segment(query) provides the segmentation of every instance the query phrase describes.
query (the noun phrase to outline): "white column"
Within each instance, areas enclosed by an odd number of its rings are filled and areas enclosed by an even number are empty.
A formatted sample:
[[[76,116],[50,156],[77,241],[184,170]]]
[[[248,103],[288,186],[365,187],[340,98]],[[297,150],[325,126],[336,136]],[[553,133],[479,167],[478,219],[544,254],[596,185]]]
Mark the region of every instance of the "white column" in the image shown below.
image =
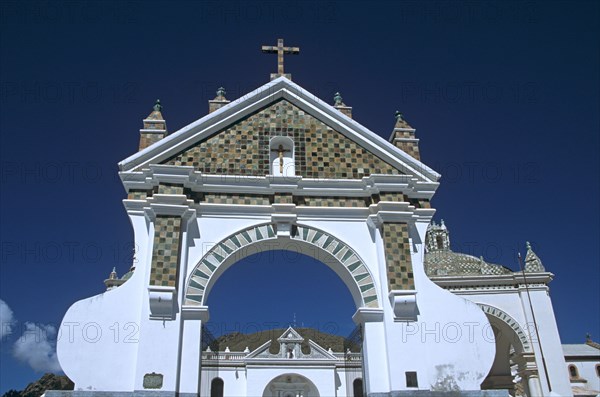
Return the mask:
[[[529,295],[523,286],[520,291],[525,315],[533,339],[532,344],[535,354],[541,391],[542,395],[573,396],[566,368],[562,346],[547,286],[529,286]],[[535,314],[537,329],[534,325],[532,307]],[[528,280],[531,284],[533,276],[528,276]],[[531,297],[531,306],[529,301]]]
[[[532,374],[528,377],[527,381],[529,392],[529,396],[532,397],[543,397],[543,393],[541,387],[540,380],[537,374]]]
[[[518,374],[524,381],[527,387],[527,395],[530,397],[544,397],[544,393],[540,382],[540,378],[538,374],[539,369],[536,364],[536,358],[534,353],[521,353],[514,359],[518,366]]]
[[[200,316],[200,312],[187,311],[184,307],[182,326],[180,359],[179,372],[179,384],[178,391],[181,393],[199,393],[200,387],[202,344],[201,334],[203,321]],[[206,318],[209,314],[206,310]]]
[[[364,374],[364,383],[367,394],[381,392],[388,392],[390,391],[385,329],[383,321],[383,309],[359,308],[353,317],[355,323],[362,325],[363,329],[363,345],[362,350]]]

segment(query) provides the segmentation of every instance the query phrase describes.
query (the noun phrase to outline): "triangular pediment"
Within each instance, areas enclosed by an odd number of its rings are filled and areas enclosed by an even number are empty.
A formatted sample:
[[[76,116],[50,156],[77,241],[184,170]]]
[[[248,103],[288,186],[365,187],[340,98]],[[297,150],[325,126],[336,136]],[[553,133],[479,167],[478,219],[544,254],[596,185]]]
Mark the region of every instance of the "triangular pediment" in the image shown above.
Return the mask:
[[[274,355],[269,352],[269,349],[271,344],[271,340],[269,340],[247,355],[246,358],[272,358]]]
[[[423,181],[435,182],[439,176],[437,173],[336,109],[320,100],[284,77],[280,77],[235,101],[192,123],[119,163],[120,170],[125,173],[140,171],[152,164],[159,164],[192,167],[203,174],[218,174],[263,176],[269,174],[270,139],[277,136],[289,137],[294,143],[295,174],[304,178],[357,179],[373,174],[396,175],[407,174]]]
[[[294,329],[290,326],[278,339],[279,342],[300,342],[304,341],[304,338]]]
[[[285,354],[285,348],[282,353],[281,346],[288,346],[298,344],[298,348],[296,349],[293,357],[297,360],[337,360],[336,356],[312,340],[308,339],[308,345],[310,350],[308,354],[301,353],[299,346],[305,340],[291,325],[277,340],[280,344],[280,348],[279,352],[274,354],[270,352],[272,341],[270,340],[260,346],[253,351],[246,355],[245,360],[260,359],[275,359],[273,360],[290,359]]]

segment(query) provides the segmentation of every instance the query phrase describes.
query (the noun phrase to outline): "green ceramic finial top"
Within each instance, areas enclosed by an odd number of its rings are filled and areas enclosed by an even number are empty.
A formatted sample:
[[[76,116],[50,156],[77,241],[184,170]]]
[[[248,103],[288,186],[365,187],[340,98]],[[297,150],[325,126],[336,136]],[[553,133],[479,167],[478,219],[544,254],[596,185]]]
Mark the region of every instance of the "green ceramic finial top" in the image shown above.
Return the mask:
[[[336,106],[342,105],[342,97],[339,92],[336,92],[334,96],[334,102]]]
[[[162,104],[161,106],[160,101],[161,100],[157,99],[155,105],[153,107],[154,110],[157,111],[161,111],[162,109]]]
[[[217,91],[216,92],[217,96],[220,97],[224,97],[226,93],[225,89],[223,87],[219,87]]]
[[[400,111],[396,111],[395,114],[395,118],[398,120],[404,120],[403,117],[402,113]]]

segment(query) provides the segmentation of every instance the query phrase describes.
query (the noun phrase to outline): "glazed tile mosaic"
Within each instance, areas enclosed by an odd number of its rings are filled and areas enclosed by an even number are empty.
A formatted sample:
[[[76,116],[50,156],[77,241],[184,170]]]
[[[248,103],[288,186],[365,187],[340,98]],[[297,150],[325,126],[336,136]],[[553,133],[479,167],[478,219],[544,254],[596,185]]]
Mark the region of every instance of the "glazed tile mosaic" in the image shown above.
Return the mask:
[[[371,197],[363,198],[341,197],[315,197],[307,196],[305,197],[297,197],[297,205],[301,205],[315,207],[315,206],[322,207],[367,207],[371,202]]]
[[[222,204],[232,204],[255,205],[269,205],[270,201],[269,196],[263,195],[241,194],[228,194],[210,193],[206,193],[204,196],[203,202],[209,203]]]
[[[184,189],[182,185],[164,184],[161,183],[155,190],[156,193],[161,194],[167,194],[180,195],[184,194]]]
[[[157,216],[154,222],[155,228],[150,280],[150,285],[165,286],[170,286],[175,287],[177,283],[178,264],[180,244],[181,218],[170,216]]]
[[[386,201],[401,202],[406,201],[406,197],[402,193],[396,192],[381,192],[379,195],[379,201]]]
[[[270,153],[269,142],[272,137],[283,136],[291,138],[294,142],[296,174],[309,178],[345,178],[358,179],[371,174],[401,174],[401,172],[338,132],[333,130],[323,123],[285,100],[280,100],[200,143],[166,160],[164,164],[187,166],[193,166],[199,171],[210,174],[227,174],[264,176],[270,173]]]
[[[410,290],[414,289],[414,280],[411,257],[409,233],[407,224],[401,223],[384,223],[382,228],[385,251],[387,270],[389,290]]]

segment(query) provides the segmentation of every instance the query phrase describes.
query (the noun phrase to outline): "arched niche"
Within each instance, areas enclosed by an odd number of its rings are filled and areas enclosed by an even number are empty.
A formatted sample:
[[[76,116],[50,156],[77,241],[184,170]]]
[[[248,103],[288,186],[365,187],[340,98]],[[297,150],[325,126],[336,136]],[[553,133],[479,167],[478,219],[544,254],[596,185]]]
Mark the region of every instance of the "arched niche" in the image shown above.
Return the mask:
[[[281,176],[290,177],[295,176],[294,143],[291,138],[282,136],[276,136],[271,139],[269,143],[270,161],[270,174],[274,176]]]

